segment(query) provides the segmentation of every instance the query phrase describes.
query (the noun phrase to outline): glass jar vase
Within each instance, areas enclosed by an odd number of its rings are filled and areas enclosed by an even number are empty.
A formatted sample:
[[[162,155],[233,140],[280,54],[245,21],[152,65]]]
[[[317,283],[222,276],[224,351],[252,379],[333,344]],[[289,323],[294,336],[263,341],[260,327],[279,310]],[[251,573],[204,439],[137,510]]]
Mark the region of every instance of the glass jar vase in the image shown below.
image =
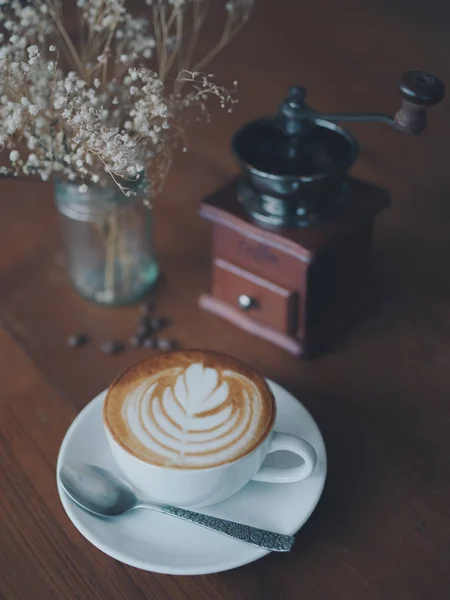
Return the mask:
[[[67,260],[68,275],[74,287],[83,297],[104,305],[119,305],[133,303],[146,294],[156,281],[159,271],[152,247],[152,212],[143,202],[149,191],[149,185],[143,180],[135,190],[136,194],[127,198],[116,185],[105,187],[90,185],[85,193],[79,191],[79,186],[65,181],[55,182],[55,201],[60,215],[61,229]]]

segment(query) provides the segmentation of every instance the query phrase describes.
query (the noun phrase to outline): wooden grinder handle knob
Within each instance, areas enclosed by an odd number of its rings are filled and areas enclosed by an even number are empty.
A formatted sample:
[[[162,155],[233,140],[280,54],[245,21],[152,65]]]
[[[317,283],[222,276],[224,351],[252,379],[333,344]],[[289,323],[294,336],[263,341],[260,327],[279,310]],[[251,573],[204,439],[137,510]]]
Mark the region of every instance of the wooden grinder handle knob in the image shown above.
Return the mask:
[[[400,129],[408,133],[417,134],[421,133],[426,127],[427,122],[426,117],[427,109],[432,106],[437,104],[444,98],[445,92],[445,87],[442,81],[432,74],[424,71],[407,71],[402,76],[399,85],[400,94],[402,98],[402,105],[394,117],[395,122]]]

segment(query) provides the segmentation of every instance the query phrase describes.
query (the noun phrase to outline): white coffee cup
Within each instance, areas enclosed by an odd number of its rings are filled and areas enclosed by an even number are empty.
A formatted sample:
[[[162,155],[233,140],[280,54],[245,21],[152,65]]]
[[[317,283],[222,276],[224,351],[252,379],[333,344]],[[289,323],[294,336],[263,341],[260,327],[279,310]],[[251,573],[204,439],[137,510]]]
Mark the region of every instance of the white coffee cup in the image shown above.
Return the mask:
[[[169,504],[181,507],[203,506],[217,503],[233,495],[245,486],[250,480],[278,484],[301,481],[311,474],[316,464],[316,451],[306,440],[289,434],[276,432],[272,429],[253,451],[237,460],[209,468],[193,469],[169,468],[148,463],[129,452],[116,441],[105,423],[106,433],[113,456],[118,466],[129,481],[148,496],[161,503]],[[289,451],[301,457],[304,461],[301,465],[287,468],[263,466],[266,455],[279,450]]]

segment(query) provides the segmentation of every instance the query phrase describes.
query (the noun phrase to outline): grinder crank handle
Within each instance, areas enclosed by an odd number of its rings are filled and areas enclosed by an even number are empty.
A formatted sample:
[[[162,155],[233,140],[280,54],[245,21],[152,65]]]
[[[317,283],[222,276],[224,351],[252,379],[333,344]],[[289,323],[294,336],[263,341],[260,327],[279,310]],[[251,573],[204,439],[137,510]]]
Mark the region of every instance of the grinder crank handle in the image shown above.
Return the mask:
[[[445,92],[445,87],[442,81],[431,73],[420,71],[409,71],[402,74],[399,86],[400,94],[402,98],[402,105],[395,115],[394,120],[398,128],[407,133],[418,134],[422,132],[426,127],[427,121],[427,109],[437,104],[444,98]]]
[[[402,101],[402,105],[394,117],[381,113],[351,113],[318,115],[319,117],[332,122],[382,122],[409,134],[420,134],[426,127],[426,113],[428,108],[439,103],[445,95],[445,87],[442,81],[432,74],[424,71],[408,71],[402,74],[399,84],[399,88]]]

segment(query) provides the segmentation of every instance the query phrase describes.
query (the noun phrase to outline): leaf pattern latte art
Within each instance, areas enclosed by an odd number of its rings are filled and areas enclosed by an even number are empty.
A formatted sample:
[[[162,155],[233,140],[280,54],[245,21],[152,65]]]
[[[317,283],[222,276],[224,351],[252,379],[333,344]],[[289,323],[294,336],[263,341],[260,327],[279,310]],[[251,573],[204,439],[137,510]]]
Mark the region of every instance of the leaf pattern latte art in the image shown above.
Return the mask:
[[[262,407],[261,397],[257,386],[248,378],[232,371],[224,371],[220,373],[217,369],[206,367],[200,363],[194,363],[184,370],[177,368],[168,369],[151,377],[128,395],[123,407],[122,417],[130,433],[139,443],[149,460],[161,464],[197,467],[209,467],[241,456],[251,444],[257,434]]]

